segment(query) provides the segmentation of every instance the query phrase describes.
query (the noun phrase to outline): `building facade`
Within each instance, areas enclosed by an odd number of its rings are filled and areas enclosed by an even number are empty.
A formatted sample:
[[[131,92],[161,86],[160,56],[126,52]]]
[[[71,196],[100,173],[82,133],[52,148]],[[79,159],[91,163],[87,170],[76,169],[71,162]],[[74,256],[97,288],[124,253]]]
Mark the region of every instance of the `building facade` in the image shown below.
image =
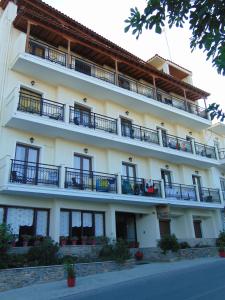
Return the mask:
[[[145,62],[41,1],[35,0],[20,0],[16,1],[2,0],[0,4],[0,117],[0,222],[10,223],[14,234],[18,235],[17,246],[21,245],[24,236],[50,236],[56,241],[65,236],[69,244],[74,236],[79,242],[92,237],[106,236],[111,239],[124,238],[132,244],[139,243],[140,247],[155,247],[161,236],[174,233],[178,239],[191,242],[210,241],[216,238],[223,227],[221,213],[224,207],[223,193],[225,189],[224,164],[225,130],[222,124],[212,124],[206,111],[199,103],[205,103],[208,93],[193,85],[191,72],[157,55]]]

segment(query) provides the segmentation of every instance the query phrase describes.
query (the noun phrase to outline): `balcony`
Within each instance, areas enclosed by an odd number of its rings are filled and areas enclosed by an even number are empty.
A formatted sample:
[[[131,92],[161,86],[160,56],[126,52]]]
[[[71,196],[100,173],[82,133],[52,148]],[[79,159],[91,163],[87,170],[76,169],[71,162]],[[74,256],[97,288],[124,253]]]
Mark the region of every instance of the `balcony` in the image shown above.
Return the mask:
[[[123,137],[129,137],[129,138],[145,142],[159,145],[159,140],[158,131],[156,130],[133,124],[130,126],[129,127],[122,124],[121,125],[121,132]]]
[[[44,185],[59,186],[59,167],[45,164],[34,163],[32,162],[28,162],[12,159],[11,165],[10,180],[11,183],[29,184],[32,185]]]
[[[196,154],[204,157],[210,158],[217,159],[215,148],[215,147],[195,142],[195,150]]]
[[[1,193],[34,197],[41,198],[54,198],[83,201],[90,201],[111,203],[120,203],[150,205],[163,205],[168,204],[187,207],[193,207],[222,208],[223,204],[221,202],[219,189],[202,188],[200,191],[194,186],[190,186],[183,184],[178,184],[172,183],[164,185],[161,180],[127,177],[116,174],[101,172],[83,170],[59,166],[15,160],[7,156],[0,160],[0,189]]]
[[[188,126],[188,128],[197,128],[201,130],[210,126],[211,122],[208,118],[206,110],[200,107],[193,102],[184,100],[170,95],[160,90],[155,93],[152,86],[131,78],[122,74],[116,74],[115,72],[74,55],[69,55],[65,52],[59,50],[44,43],[31,39],[29,45],[28,53],[20,54],[13,63],[12,69],[30,76],[34,76],[54,85],[63,85],[73,89],[75,86],[77,90],[85,94],[101,99],[107,99],[131,108],[140,112],[147,113],[173,121],[176,119],[176,122]]]
[[[215,189],[202,187],[200,191],[200,200],[201,202],[214,203],[221,203],[221,200],[220,193],[219,189]]]
[[[181,184],[171,183],[170,184],[166,183],[165,186],[165,194],[166,198],[170,198],[179,200],[196,201],[197,201],[196,189],[195,186]]]
[[[117,193],[117,176],[118,175],[99,172],[83,170],[70,168],[66,168],[65,184],[65,188],[70,188],[80,190],[94,191],[98,192],[113,193]]]
[[[121,176],[121,180],[122,194],[135,195],[141,196],[156,197],[162,197],[161,186],[161,181],[157,180],[149,180],[142,178]]]
[[[84,116],[82,116],[82,114],[81,110],[70,106],[69,111],[70,109],[69,122],[78,126],[81,126],[104,131],[108,133],[117,134],[117,119],[116,119],[99,114],[90,112]]]
[[[37,98],[34,96],[29,95],[25,93],[20,92],[19,95],[19,101],[17,110],[19,111],[33,114],[50,118],[51,119],[57,120],[64,121],[64,104],[57,102],[53,102],[53,101],[42,98]]]
[[[5,100],[4,121],[5,126],[23,130],[46,136],[61,138],[79,142],[96,146],[104,148],[110,148],[124,151],[145,157],[153,157],[170,161],[176,163],[184,163],[192,166],[207,167],[218,166],[222,163],[217,160],[215,148],[210,146],[189,141],[179,137],[167,134],[162,134],[160,131],[130,123],[130,124],[121,122],[121,126],[118,127],[119,120],[112,117],[91,112],[84,112],[77,108],[58,102],[42,98],[41,96],[37,97],[21,92],[20,93],[16,87],[8,96]]]

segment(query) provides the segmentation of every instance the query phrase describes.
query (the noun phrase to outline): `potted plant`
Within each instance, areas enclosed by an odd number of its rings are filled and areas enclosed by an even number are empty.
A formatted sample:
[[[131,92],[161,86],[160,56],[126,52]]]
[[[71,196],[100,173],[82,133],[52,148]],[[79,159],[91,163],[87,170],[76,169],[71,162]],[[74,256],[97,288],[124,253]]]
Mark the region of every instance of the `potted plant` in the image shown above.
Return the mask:
[[[135,258],[138,262],[139,261],[143,259],[143,251],[142,253],[139,249],[135,254]]]
[[[61,246],[65,246],[67,242],[67,238],[65,236],[61,236],[60,239],[60,244]]]
[[[81,241],[82,245],[86,245],[87,243],[88,237],[86,236],[82,236]]]
[[[65,268],[67,275],[67,286],[70,287],[74,287],[76,283],[76,273],[74,264],[67,264],[66,263]]]
[[[78,237],[76,236],[72,236],[71,239],[72,245],[77,245]]]
[[[23,247],[27,247],[29,242],[31,238],[31,236],[29,235],[22,235],[23,243]]]
[[[219,252],[219,256],[225,258],[225,249],[224,245],[220,245],[218,250]]]

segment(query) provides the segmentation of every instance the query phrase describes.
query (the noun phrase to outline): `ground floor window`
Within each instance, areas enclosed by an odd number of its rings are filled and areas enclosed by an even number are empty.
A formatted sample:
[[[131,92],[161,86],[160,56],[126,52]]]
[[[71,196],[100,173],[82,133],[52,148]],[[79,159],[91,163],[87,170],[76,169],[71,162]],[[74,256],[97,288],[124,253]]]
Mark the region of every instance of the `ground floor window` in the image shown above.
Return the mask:
[[[201,224],[201,220],[194,220],[193,222],[195,234],[196,239],[197,238],[202,238],[202,233]]]
[[[105,235],[105,218],[104,213],[100,212],[87,211],[69,210],[61,210],[60,217],[60,234],[61,238],[65,238],[69,241],[76,239],[78,244],[82,243],[85,238],[91,238],[103,236]]]
[[[45,209],[33,208],[15,207],[3,206],[0,209],[0,223],[5,223],[10,225],[12,231],[16,238],[16,244],[19,246],[25,238],[28,242],[30,245],[35,239],[38,235],[39,237],[43,236],[43,237],[48,235],[49,227],[49,210]]]

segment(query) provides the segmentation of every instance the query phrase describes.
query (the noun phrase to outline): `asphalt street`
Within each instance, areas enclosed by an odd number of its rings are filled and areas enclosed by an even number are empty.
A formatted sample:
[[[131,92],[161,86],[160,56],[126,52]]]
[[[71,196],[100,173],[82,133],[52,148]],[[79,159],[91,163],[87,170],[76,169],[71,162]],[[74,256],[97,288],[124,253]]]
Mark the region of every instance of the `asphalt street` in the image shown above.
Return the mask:
[[[62,300],[87,300],[85,299],[99,300],[169,300],[225,300],[225,260],[222,260],[206,265],[195,266],[181,270],[174,270],[164,273],[156,275],[152,275],[116,284],[110,286],[89,291],[78,294],[60,298]]]

